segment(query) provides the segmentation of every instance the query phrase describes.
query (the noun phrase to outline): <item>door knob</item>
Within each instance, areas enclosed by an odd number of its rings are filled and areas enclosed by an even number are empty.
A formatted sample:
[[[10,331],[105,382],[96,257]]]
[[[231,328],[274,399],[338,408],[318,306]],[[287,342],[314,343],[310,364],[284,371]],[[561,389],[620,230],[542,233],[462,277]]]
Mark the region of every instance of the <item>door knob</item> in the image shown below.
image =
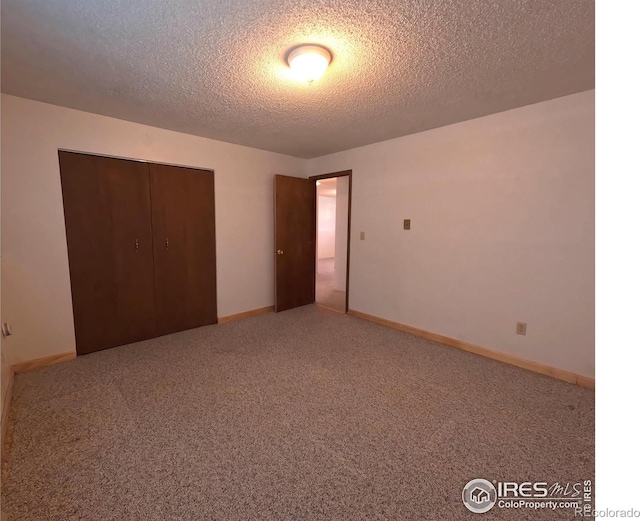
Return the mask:
[[[284,253],[284,251],[280,249],[279,249],[275,252],[279,255],[283,255]]]

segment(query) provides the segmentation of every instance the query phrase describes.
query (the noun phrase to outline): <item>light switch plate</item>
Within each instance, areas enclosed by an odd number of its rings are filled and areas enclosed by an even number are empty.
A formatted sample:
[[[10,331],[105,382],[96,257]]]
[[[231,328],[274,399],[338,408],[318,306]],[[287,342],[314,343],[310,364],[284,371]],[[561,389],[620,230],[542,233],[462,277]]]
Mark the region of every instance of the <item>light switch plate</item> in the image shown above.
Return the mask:
[[[411,222],[411,220],[409,219],[405,219],[403,225],[404,230],[410,230]]]
[[[365,240],[365,233],[366,232],[362,231],[360,233],[360,240]]]

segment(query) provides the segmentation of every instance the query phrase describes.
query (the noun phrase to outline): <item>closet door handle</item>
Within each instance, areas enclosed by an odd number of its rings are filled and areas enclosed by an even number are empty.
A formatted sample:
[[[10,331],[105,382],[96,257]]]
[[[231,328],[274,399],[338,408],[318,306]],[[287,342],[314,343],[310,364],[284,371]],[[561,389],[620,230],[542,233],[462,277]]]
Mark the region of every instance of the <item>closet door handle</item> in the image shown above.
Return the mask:
[[[136,251],[139,250],[139,240],[137,239],[135,239],[135,249]]]
[[[169,239],[167,238],[165,238],[165,241],[166,249],[169,249]]]

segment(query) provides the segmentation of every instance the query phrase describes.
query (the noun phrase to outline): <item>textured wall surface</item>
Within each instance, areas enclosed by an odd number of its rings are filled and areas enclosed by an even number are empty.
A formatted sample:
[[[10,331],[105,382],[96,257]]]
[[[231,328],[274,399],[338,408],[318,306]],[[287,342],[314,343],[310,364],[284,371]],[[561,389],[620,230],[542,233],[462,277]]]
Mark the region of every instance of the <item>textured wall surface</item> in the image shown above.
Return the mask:
[[[589,91],[312,160],[308,172],[312,175],[353,169],[350,289],[349,308],[584,375],[594,377],[595,323],[595,234],[594,91]],[[516,321],[528,322],[527,336],[515,335]],[[411,231],[402,230],[404,218],[411,218]],[[359,240],[359,232],[366,231],[366,241]]]
[[[215,173],[218,317],[273,305],[273,174],[303,176],[305,160],[293,157],[187,135],[10,96],[2,95],[2,320],[13,324],[13,335],[3,342],[2,350],[10,363],[75,350],[75,343],[63,205],[57,152],[59,148],[122,157],[213,169]]]
[[[164,128],[308,158],[466,120],[592,88],[594,84],[594,2],[590,0],[481,0],[471,1],[449,0],[273,0],[267,1],[149,0],[4,0],[2,6],[2,92]],[[284,56],[293,46],[307,42],[324,44],[335,56],[325,76],[311,87],[292,80]]]

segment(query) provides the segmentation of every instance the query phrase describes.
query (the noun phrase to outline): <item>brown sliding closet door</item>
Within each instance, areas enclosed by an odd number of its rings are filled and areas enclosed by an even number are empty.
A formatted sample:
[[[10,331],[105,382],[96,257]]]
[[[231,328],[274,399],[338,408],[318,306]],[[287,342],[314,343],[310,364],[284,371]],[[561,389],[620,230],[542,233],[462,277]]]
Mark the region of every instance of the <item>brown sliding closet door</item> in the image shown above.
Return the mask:
[[[148,166],[144,163],[65,152],[59,154],[69,261],[77,352],[83,354],[156,336],[155,299],[150,199]]]
[[[158,334],[167,334],[204,325],[217,323],[214,206],[214,172],[165,165],[149,164],[152,212]]]

